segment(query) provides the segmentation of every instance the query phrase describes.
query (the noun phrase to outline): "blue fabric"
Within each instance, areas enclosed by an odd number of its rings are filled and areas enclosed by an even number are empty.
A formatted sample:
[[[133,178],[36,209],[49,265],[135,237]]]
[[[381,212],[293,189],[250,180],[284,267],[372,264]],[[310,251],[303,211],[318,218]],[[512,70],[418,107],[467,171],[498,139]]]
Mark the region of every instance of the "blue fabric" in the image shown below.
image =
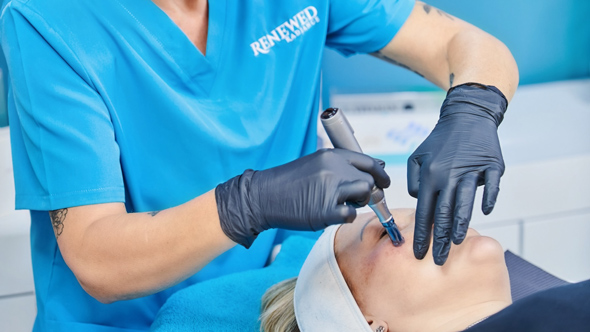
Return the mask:
[[[152,331],[166,332],[187,331],[259,331],[259,318],[262,295],[273,285],[281,281],[297,276],[305,260],[315,241],[305,237],[291,236],[283,244],[281,250],[276,259],[270,266],[262,269],[248,271],[222,277],[201,283],[182,290],[172,296],[162,308],[152,326]]]
[[[2,13],[1,41],[10,72],[9,112],[16,192],[16,208],[32,210],[31,238],[38,311],[35,330],[100,331],[144,330],[148,328],[161,305],[177,289],[222,275],[262,267],[275,239],[275,230],[263,233],[251,249],[235,248],[216,259],[197,274],[175,287],[145,298],[107,305],[96,302],[83,291],[59,252],[46,211],[67,207],[110,202],[124,202],[129,212],[154,211],[176,206],[204,193],[248,168],[264,169],[288,162],[315,150],[320,67],[324,45],[338,48],[344,53],[375,51],[387,44],[405,21],[414,4],[413,0],[384,1],[328,0],[210,2],[207,49],[205,56],[189,41],[181,30],[151,1],[126,0],[78,1],[13,0],[4,5]]]

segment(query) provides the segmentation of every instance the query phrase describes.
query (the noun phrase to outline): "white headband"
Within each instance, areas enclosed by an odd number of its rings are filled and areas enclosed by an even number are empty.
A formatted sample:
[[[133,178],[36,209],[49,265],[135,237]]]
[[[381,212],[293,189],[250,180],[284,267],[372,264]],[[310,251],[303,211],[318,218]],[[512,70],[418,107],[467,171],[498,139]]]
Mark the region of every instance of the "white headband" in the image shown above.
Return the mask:
[[[303,332],[325,332],[330,331],[349,332],[372,332],[344,279],[336,260],[334,248],[335,235],[339,225],[335,225],[327,228],[315,244],[308,256],[299,274],[294,293],[294,308],[299,329]]]

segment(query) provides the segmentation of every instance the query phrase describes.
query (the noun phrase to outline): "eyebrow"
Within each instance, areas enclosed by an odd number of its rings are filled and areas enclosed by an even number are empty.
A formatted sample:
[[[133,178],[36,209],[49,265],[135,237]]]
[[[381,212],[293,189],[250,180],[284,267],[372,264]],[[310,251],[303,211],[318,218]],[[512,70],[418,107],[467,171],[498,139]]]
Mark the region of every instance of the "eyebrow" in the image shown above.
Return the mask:
[[[363,234],[366,227],[373,219],[374,218],[370,218],[364,225],[361,230],[360,235],[360,239],[362,243]]]

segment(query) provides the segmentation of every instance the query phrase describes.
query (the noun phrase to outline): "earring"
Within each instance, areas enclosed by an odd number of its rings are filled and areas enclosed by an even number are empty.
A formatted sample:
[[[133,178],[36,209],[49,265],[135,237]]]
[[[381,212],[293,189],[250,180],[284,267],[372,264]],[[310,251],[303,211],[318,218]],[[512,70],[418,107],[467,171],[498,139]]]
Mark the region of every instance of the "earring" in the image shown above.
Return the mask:
[[[384,327],[383,326],[379,326],[376,330],[376,332],[384,332]]]

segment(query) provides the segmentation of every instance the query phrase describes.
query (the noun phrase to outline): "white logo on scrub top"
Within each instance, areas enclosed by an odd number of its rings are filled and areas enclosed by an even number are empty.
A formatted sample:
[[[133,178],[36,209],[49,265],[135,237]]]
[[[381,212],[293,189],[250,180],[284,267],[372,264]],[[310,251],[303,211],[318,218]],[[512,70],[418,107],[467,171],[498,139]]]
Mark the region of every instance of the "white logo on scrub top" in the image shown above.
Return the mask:
[[[282,40],[288,41],[288,43],[292,41],[303,34],[320,21],[317,15],[317,10],[314,6],[309,6],[296,14],[291,18],[274,29],[268,34],[261,37],[256,41],[250,44],[255,56],[261,54],[267,54],[274,45]]]

